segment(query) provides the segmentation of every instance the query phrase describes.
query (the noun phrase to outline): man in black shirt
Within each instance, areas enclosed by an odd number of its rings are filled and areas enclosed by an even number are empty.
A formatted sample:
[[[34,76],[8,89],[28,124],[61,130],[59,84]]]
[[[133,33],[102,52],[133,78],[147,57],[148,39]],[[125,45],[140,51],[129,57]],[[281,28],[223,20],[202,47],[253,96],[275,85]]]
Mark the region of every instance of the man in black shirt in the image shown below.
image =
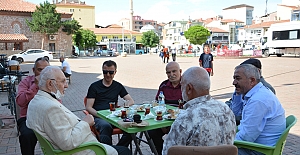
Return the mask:
[[[134,101],[128,93],[125,88],[122,84],[118,82],[113,80],[114,77],[117,71],[117,66],[114,61],[108,60],[103,63],[102,70],[104,78],[91,84],[88,90],[87,96],[87,100],[86,109],[89,113],[93,115],[95,119],[95,125],[96,129],[100,132],[100,140],[102,143],[106,143],[110,145],[112,144],[112,139],[111,137],[113,129],[113,126],[104,120],[98,117],[97,111],[107,109],[109,109],[109,102],[113,102],[117,103],[118,99],[118,96],[129,102],[129,105],[133,105]],[[128,146],[131,141],[131,136],[127,133],[124,132],[122,137],[117,145]]]

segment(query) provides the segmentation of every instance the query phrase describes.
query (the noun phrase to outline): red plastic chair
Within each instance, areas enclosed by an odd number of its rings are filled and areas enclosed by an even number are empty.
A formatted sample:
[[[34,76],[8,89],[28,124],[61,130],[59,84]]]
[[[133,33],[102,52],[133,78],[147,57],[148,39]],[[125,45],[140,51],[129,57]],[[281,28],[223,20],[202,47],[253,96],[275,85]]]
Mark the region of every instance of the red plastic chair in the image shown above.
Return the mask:
[[[120,134],[123,134],[123,131],[121,129],[114,127],[113,130],[112,134],[114,134],[112,135],[118,134],[118,140],[120,140]],[[91,130],[95,135],[98,141],[100,141],[100,134],[98,130],[96,130],[95,126],[91,126],[91,128],[90,126]],[[86,106],[87,100],[86,96],[84,99],[84,106]],[[90,113],[86,110],[83,110],[83,113],[87,115]]]

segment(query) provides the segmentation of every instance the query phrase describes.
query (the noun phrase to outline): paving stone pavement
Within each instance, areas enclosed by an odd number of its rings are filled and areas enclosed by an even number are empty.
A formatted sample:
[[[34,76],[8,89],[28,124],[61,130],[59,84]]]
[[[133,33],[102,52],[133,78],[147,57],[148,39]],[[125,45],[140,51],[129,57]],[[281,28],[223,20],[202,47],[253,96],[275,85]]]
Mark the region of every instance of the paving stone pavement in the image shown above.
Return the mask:
[[[70,84],[63,99],[63,104],[81,118],[85,115],[82,113],[83,105],[83,99],[87,92],[89,85],[102,77],[101,72],[101,67],[103,62],[110,59],[116,61],[118,66],[115,79],[124,85],[136,103],[140,103],[153,100],[160,83],[167,78],[165,74],[165,66],[157,54],[151,55],[129,55],[126,57],[85,57],[81,58],[67,59],[73,72]],[[300,92],[300,59],[293,57],[271,57],[267,58],[260,58],[263,67],[262,72],[266,80],[273,85],[276,90],[276,94],[286,111],[286,116],[293,114],[299,119],[300,117],[300,109],[299,105],[300,95],[297,94]],[[224,101],[229,99],[234,89],[232,85],[232,78],[234,67],[246,59],[220,59],[216,58],[214,62],[215,74],[211,79],[211,93],[214,98]],[[9,114],[9,110],[5,107],[0,107],[0,117],[6,125],[0,131],[0,154],[15,155],[21,154],[13,117]],[[298,122],[291,130],[286,143],[283,154],[286,155],[300,155],[300,123]],[[177,60],[183,71],[192,66],[198,66],[198,57],[178,57]],[[148,155],[152,154],[149,147],[145,144],[142,144],[142,150],[144,154]],[[7,102],[7,92],[0,92],[0,103]],[[21,65],[22,70],[31,70],[33,63],[26,63]],[[42,154],[38,144],[36,147],[36,155]],[[60,66],[60,62],[56,60],[50,64]],[[113,139],[115,144],[117,143],[117,137],[115,134]]]

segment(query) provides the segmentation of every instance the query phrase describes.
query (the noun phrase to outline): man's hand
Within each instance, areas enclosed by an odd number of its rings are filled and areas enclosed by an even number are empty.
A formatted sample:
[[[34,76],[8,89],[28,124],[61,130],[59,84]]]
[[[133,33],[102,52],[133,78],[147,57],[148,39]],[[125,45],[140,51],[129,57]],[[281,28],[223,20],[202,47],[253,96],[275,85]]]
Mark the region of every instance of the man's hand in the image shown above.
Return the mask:
[[[210,75],[213,76],[214,74],[213,70]]]
[[[86,115],[86,117],[82,120],[85,121],[91,126],[93,126],[95,124],[94,119],[94,117],[93,116],[89,114],[90,115]]]

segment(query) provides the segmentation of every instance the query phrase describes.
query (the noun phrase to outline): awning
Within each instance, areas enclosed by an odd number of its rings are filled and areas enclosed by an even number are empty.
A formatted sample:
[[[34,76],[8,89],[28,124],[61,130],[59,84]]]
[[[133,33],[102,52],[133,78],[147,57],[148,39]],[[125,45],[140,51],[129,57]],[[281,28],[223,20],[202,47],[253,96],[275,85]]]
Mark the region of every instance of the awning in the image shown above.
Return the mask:
[[[0,43],[7,43],[22,42],[27,42],[30,40],[23,34],[0,34]]]

